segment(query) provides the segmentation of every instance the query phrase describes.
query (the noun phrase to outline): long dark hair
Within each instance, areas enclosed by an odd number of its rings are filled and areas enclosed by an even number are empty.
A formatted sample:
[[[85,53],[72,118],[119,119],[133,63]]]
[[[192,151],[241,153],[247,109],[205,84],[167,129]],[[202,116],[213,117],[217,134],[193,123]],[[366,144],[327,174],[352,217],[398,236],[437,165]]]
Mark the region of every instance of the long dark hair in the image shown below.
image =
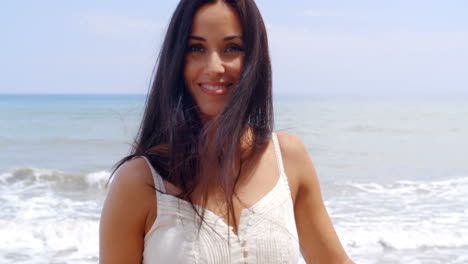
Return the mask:
[[[266,29],[259,11],[253,0],[223,0],[237,12],[242,28],[245,50],[243,67],[237,87],[232,92],[228,103],[221,113],[207,123],[202,123],[197,105],[189,93],[184,81],[183,70],[187,46],[195,13],[204,4],[216,2],[216,0],[181,0],[172,17],[159,55],[157,67],[146,102],[144,116],[130,154],[119,161],[114,167],[112,174],[125,162],[137,156],[146,156],[162,178],[178,187],[181,191],[176,197],[188,201],[203,221],[204,211],[199,212],[194,205],[195,202],[205,208],[208,197],[214,186],[224,195],[228,216],[228,222],[237,226],[234,214],[233,200],[236,186],[241,175],[251,172],[261,155],[265,150],[273,129],[273,117],[271,69]],[[201,195],[195,201],[193,196],[195,191]]]

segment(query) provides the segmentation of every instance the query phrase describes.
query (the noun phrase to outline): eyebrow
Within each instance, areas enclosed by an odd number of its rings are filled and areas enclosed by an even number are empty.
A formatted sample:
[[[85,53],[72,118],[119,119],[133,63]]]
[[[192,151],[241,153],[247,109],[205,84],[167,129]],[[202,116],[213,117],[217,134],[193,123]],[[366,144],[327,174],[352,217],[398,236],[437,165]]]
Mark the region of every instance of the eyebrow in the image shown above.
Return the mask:
[[[224,41],[229,41],[237,38],[242,40],[242,37],[237,35],[232,35],[234,36],[228,36],[224,38]],[[190,36],[190,40],[191,39],[202,41],[206,41],[207,40],[202,37],[198,36]]]

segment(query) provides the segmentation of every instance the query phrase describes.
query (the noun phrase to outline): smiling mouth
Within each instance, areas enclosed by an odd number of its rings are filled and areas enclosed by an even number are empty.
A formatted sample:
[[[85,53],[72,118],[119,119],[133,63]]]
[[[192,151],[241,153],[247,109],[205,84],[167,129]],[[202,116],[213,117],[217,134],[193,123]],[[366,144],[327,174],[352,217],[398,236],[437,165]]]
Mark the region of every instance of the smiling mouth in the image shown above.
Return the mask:
[[[210,95],[221,95],[225,94],[228,90],[233,84],[231,83],[209,83],[211,84],[205,83],[200,83],[198,84],[202,91]]]

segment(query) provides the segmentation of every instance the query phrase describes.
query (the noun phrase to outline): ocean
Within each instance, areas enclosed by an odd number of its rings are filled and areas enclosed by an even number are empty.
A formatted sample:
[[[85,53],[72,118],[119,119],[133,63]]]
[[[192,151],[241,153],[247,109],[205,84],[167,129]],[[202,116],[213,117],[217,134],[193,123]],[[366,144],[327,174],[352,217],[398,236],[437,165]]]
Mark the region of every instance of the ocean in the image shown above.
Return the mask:
[[[275,129],[295,134],[304,141],[319,176],[324,201],[341,241],[347,252],[356,263],[369,264],[403,263],[408,264],[468,264],[468,98],[452,97],[393,97],[309,95],[276,95],[275,100]],[[98,230],[100,213],[106,194],[105,184],[114,163],[128,153],[140,121],[145,99],[144,95],[0,95],[0,263],[98,263]]]

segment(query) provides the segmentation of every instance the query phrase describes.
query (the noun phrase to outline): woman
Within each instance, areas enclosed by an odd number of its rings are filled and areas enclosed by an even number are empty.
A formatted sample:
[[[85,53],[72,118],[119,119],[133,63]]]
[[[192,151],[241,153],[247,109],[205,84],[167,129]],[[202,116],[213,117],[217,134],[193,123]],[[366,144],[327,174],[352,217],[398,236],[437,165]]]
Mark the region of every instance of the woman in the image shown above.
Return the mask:
[[[271,71],[265,26],[253,0],[182,0],[174,13],[162,48],[156,73],[146,104],[145,114],[132,153],[117,164],[114,178],[103,209],[100,227],[100,263],[298,263],[303,255],[307,263],[351,263],[341,245],[322,201],[319,185],[313,165],[303,144],[297,137],[286,133],[272,133],[273,119],[271,88]]]

